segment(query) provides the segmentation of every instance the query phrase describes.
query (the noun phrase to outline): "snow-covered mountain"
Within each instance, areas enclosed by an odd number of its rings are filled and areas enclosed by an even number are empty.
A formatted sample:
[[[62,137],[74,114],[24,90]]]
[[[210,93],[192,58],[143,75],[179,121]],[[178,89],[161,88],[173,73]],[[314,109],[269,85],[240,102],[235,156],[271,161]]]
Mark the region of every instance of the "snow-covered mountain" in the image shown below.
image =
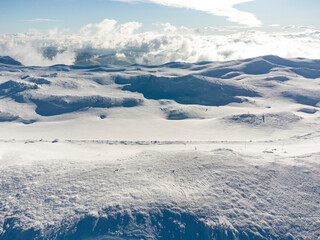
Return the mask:
[[[169,63],[158,66],[128,65],[102,65],[78,66],[56,65],[48,67],[25,66],[9,57],[0,57],[0,176],[1,180],[0,211],[0,239],[316,239],[320,237],[320,167],[319,163],[320,129],[320,60],[296,59],[285,59],[275,56],[264,56],[257,58],[225,62]]]

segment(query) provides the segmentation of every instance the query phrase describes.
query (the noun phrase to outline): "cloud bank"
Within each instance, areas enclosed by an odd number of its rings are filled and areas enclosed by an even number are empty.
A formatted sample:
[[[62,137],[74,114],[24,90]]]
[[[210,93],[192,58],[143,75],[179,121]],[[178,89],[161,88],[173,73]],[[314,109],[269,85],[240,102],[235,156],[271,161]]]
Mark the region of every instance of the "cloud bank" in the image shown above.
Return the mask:
[[[190,0],[119,0],[117,1],[134,2],[151,2],[153,3],[171,7],[184,8],[192,9],[208,13],[217,16],[221,16],[226,17],[229,21],[244,25],[251,27],[256,27],[261,25],[261,22],[256,18],[254,14],[246,12],[241,11],[233,7],[238,4],[255,1],[256,0],[196,0],[198,1]]]
[[[192,29],[184,27],[175,27],[168,23],[159,25],[156,30],[144,32],[136,32],[142,25],[137,22],[131,22],[119,24],[114,20],[106,19],[97,24],[89,24],[83,27],[78,34],[66,34],[55,29],[47,33],[33,32],[24,34],[0,35],[0,55],[8,55],[12,57],[26,65],[42,65],[65,64],[87,64],[99,63],[112,64],[139,64],[156,65],[174,61],[187,62],[212,61],[221,61],[241,59],[271,54],[286,58],[302,57],[315,59],[320,57],[320,31],[313,29],[298,29],[294,32],[286,30],[282,32],[272,33],[257,31],[249,31],[237,32],[221,35],[217,29]]]

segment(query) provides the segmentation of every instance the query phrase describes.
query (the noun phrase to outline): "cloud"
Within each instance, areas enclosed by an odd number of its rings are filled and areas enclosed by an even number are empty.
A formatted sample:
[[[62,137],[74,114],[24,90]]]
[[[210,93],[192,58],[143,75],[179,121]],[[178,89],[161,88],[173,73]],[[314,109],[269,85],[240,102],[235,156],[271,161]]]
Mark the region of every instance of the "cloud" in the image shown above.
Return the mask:
[[[261,21],[257,19],[255,15],[251,13],[238,10],[234,6],[238,4],[255,1],[256,0],[196,0],[198,1],[190,0],[137,0],[136,2],[150,2],[157,4],[171,7],[184,8],[192,9],[204,12],[217,16],[221,16],[226,17],[229,21],[244,25],[251,27],[257,27],[261,25]],[[117,0],[124,2],[135,2],[134,0]]]
[[[105,48],[110,49],[118,47],[123,49],[123,44],[132,41],[138,36],[133,33],[137,30],[143,25],[137,22],[130,22],[122,24],[117,24],[116,20],[104,19],[103,21],[97,24],[89,24],[83,27],[80,32],[82,37],[86,40],[90,47],[97,48]]]
[[[284,26],[283,29],[294,29],[298,27],[295,25],[287,25],[289,26]]]
[[[50,31],[50,34],[42,34],[38,32],[35,32],[23,34],[6,34],[0,36],[0,49],[1,55],[6,55],[10,56],[26,65],[43,66],[58,64],[73,64],[75,59],[76,54],[71,47],[71,45],[67,46],[63,41],[67,40],[66,36],[61,35],[57,34],[52,35],[52,31]],[[51,56],[46,56],[43,50],[51,47],[55,48],[56,53]]]
[[[169,23],[158,24],[156,30],[143,32],[139,32],[142,23],[134,22],[129,22],[119,25],[116,20],[106,19],[96,24],[88,24],[81,29],[78,34],[67,34],[56,29],[48,31],[48,33],[33,32],[24,34],[14,34],[0,35],[0,49],[1,55],[8,55],[20,61],[26,65],[38,65],[71,64],[86,61],[115,64],[124,63],[156,65],[176,61],[184,62],[219,61],[242,59],[271,54],[286,58],[302,57],[315,59],[320,57],[320,31],[308,28],[304,29],[286,30],[274,33],[259,31],[252,31],[240,30],[223,35],[208,28],[198,29],[174,26]]]
[[[280,25],[278,24],[270,24],[269,27],[280,27]]]
[[[33,18],[31,19],[25,20],[25,22],[38,22],[36,23],[45,22],[55,22],[58,20],[43,18]]]

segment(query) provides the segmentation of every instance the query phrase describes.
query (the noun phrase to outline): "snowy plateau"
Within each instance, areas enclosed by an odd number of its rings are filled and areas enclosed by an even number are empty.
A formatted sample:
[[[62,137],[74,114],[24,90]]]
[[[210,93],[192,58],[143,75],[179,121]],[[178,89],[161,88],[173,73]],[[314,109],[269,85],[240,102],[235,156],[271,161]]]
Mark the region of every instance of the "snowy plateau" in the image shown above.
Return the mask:
[[[225,62],[169,63],[158,66],[130,65],[126,66],[98,65],[85,66],[67,65],[56,65],[47,67],[25,66],[6,55],[0,58],[0,239],[107,239],[111,240],[130,239],[180,239],[184,240],[209,239],[305,239],[320,240],[320,60],[298,59],[285,59],[272,55],[249,59]]]

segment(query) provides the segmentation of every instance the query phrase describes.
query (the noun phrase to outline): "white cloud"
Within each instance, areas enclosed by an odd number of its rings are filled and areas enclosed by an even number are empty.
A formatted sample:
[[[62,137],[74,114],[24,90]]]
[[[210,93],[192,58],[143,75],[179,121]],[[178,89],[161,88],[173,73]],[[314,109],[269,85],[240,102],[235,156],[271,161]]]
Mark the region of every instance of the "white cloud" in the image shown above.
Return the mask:
[[[61,35],[57,34],[53,36],[49,34],[42,34],[38,32],[33,32],[25,34],[1,35],[0,40],[0,51],[1,55],[7,55],[12,57],[26,65],[44,66],[48,65],[61,64],[73,64],[76,55],[74,51],[70,47],[66,48],[65,39],[66,41],[66,36]],[[54,45],[58,50],[57,54],[50,59],[43,55],[42,50],[45,47],[49,47]]]
[[[294,29],[298,27],[295,25],[287,25],[289,26],[284,26],[283,29]]]
[[[280,27],[280,25],[278,24],[270,24],[269,27]]]
[[[220,16],[227,17],[228,20],[233,22],[251,27],[256,27],[261,25],[261,22],[257,19],[255,15],[251,13],[238,10],[234,6],[238,4],[255,1],[256,0],[196,0],[198,1],[190,0],[136,0],[136,2],[150,2],[162,5],[171,7],[184,8],[192,9],[204,12],[209,13],[216,16]],[[124,2],[135,2],[135,0],[117,0]]]
[[[185,27],[175,27],[169,23],[159,24],[157,30],[144,32],[137,32],[141,25],[138,21],[119,24],[114,20],[105,19],[99,24],[89,24],[83,27],[79,34],[67,34],[56,30],[52,30],[45,34],[37,32],[23,34],[5,35],[0,35],[0,49],[1,55],[8,55],[20,61],[26,65],[72,64],[77,56],[77,51],[95,50],[95,53],[108,54],[114,59],[132,63],[156,65],[174,61],[188,62],[209,61],[219,61],[241,59],[271,54],[287,58],[295,57],[320,58],[320,31],[313,29],[302,29],[293,31],[286,31],[273,33],[260,31],[250,31],[242,30],[236,33],[217,35],[206,29],[192,29]],[[44,56],[43,48],[49,49],[54,47],[54,54],[49,58]]]
[[[54,22],[58,20],[43,18],[33,18],[31,19],[25,20],[25,22],[39,22],[37,23],[42,22]]]
[[[97,48],[114,48],[118,47],[121,48],[123,43],[132,41],[135,36],[134,32],[140,28],[142,24],[137,22],[130,22],[122,24],[117,24],[116,20],[104,19],[103,21],[97,24],[89,24],[85,26],[81,29],[81,34],[80,38],[82,37],[87,41],[85,42],[90,44],[90,47]]]

